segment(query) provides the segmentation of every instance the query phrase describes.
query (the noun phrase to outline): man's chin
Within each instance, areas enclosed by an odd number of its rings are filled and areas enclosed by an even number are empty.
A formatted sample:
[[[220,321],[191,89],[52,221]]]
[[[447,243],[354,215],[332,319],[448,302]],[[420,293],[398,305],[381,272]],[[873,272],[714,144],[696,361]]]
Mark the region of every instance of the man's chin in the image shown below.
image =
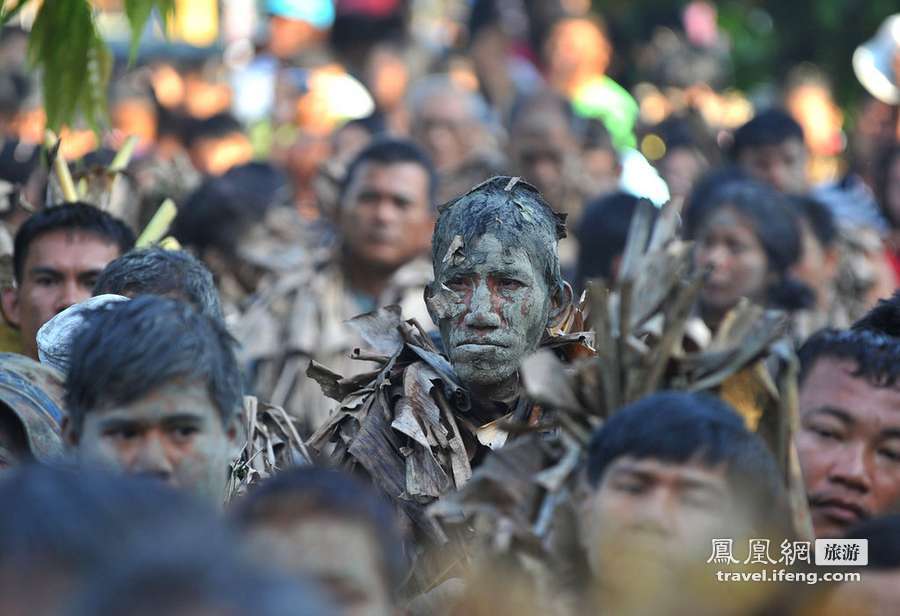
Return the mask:
[[[828,518],[828,517],[813,511],[812,518],[813,528],[815,537],[819,539],[837,539],[844,538],[853,525],[851,524],[845,524]]]
[[[369,268],[373,270],[383,271],[391,271],[396,269],[406,263],[410,259],[399,253],[395,242],[390,243],[384,243],[370,244],[360,247],[356,250],[357,258]]]
[[[459,361],[455,358],[451,358],[451,362],[457,375],[466,387],[470,389],[490,388],[505,383],[513,377],[515,371],[509,369],[510,361],[490,361],[486,358],[482,358],[482,361],[474,362],[467,359]]]

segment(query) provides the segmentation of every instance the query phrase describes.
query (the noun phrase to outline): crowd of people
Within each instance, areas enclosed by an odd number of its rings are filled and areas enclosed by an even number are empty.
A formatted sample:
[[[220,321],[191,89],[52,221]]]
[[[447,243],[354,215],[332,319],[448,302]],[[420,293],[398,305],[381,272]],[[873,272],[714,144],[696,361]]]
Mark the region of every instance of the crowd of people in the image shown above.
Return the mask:
[[[69,125],[48,149],[38,82],[26,62],[27,29],[5,26],[0,49],[0,614],[733,614],[888,614],[900,602],[900,220],[900,15],[893,15],[853,56],[861,87],[853,128],[845,127],[825,74],[804,64],[755,105],[728,86],[728,38],[717,28],[715,4],[694,0],[635,57],[615,49],[604,21],[583,2],[479,1],[449,4],[440,20],[417,3],[400,0],[265,0],[260,34],[206,50],[165,44],[114,66],[106,133]],[[818,540],[867,544],[866,560],[821,568]],[[648,81],[624,82],[622,65],[638,60]]]

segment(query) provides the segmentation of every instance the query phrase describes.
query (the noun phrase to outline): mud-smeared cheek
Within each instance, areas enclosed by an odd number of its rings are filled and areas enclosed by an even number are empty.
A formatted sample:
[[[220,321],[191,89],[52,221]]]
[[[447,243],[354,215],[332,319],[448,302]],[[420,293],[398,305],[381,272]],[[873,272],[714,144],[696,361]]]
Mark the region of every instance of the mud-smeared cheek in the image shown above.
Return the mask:
[[[435,293],[426,299],[426,302],[437,318],[438,321],[452,321],[460,319],[464,316],[467,310],[468,303],[463,296],[444,286]]]

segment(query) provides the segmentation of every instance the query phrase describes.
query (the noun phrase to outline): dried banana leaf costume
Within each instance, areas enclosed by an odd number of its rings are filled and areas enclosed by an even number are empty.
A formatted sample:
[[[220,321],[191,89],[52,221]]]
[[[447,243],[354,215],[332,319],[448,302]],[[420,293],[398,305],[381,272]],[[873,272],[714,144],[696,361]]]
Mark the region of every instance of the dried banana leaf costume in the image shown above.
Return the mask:
[[[518,366],[523,357],[542,347],[552,348],[560,358],[591,354],[589,335],[580,332],[583,324],[578,311],[571,306],[571,290],[560,277],[556,242],[564,235],[563,217],[554,212],[534,188],[515,178],[497,177],[481,184],[441,208],[432,245],[436,281],[425,291],[429,310],[441,333],[441,347],[430,339],[415,321],[403,321],[398,308],[392,307],[358,317],[349,323],[372,348],[354,351],[358,358],[380,363],[378,370],[346,379],[319,364],[311,363],[308,373],[340,407],[308,442],[311,449],[329,456],[333,464],[362,471],[406,513],[417,537],[439,542],[446,540],[442,527],[426,516],[423,509],[441,496],[461,488],[488,451],[502,447],[522,431],[540,431],[548,426],[549,411],[532,403],[518,388]],[[457,339],[468,331],[463,323],[475,311],[473,294],[487,295],[488,273],[505,266],[491,261],[491,253],[507,265],[514,261],[527,270],[525,291],[495,291],[491,301],[517,308],[494,308],[496,323],[485,331],[505,346],[488,360],[463,362],[461,352],[482,352],[478,344],[463,344]],[[514,394],[500,400],[471,393],[484,377],[511,375]],[[478,289],[467,291],[445,285],[459,268]],[[520,329],[533,322],[528,335],[513,336]],[[516,303],[517,296],[535,300],[534,304]]]

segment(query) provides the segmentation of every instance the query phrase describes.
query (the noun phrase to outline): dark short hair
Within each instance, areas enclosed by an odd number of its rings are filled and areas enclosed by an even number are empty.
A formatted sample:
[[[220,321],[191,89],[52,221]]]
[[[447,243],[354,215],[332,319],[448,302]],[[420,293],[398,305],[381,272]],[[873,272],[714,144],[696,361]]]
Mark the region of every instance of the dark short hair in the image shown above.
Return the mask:
[[[577,280],[579,288],[583,288],[586,280],[596,278],[611,279],[614,259],[624,251],[631,222],[640,199],[633,195],[619,191],[601,197],[591,202],[586,206],[575,234],[579,241],[579,249],[577,261]]]
[[[752,224],[756,236],[767,256],[769,271],[777,275],[777,280],[766,289],[767,302],[775,307],[790,310],[808,308],[814,304],[815,296],[813,291],[805,284],[791,275],[790,268],[800,260],[802,253],[801,234],[797,214],[786,196],[760,182],[753,180],[736,180],[721,183],[701,201],[692,201],[690,215],[686,217],[685,235],[689,239],[695,239],[714,212],[727,207],[732,207]]]
[[[379,165],[389,165],[405,163],[411,163],[420,166],[426,173],[428,180],[428,193],[429,201],[434,207],[438,182],[437,173],[432,162],[426,152],[413,141],[406,139],[387,137],[381,137],[374,140],[358,153],[348,166],[347,171],[339,191],[339,200],[342,201],[345,194],[362,165],[368,163]]]
[[[436,279],[444,264],[444,258],[455,237],[460,236],[466,245],[491,232],[506,246],[522,247],[529,256],[536,271],[542,272],[551,294],[561,289],[564,283],[560,271],[557,241],[565,236],[565,215],[555,212],[538,190],[523,180],[506,176],[496,176],[478,185],[467,193],[441,206],[435,228],[432,245],[432,260]]]
[[[870,330],[888,336],[900,339],[900,291],[896,291],[890,298],[882,299],[863,316],[852,325],[853,330]]]
[[[34,214],[19,228],[14,241],[14,272],[17,282],[22,280],[24,266],[31,244],[42,235],[59,230],[70,231],[80,231],[92,234],[103,240],[117,245],[122,255],[134,246],[135,238],[134,233],[119,219],[87,203],[75,202],[48,207]]]
[[[287,176],[269,164],[254,162],[232,168],[222,176],[209,178],[191,194],[179,209],[171,232],[183,246],[194,248],[202,258],[206,250],[214,248],[229,256],[233,256],[237,243],[247,229],[264,220],[270,208],[282,205],[290,199]]]
[[[697,227],[705,216],[705,206],[710,202],[711,196],[717,192],[724,186],[733,182],[751,180],[751,176],[742,167],[732,164],[726,165],[712,169],[703,175],[694,185],[686,200],[683,213],[685,228]]]
[[[298,520],[307,515],[324,515],[331,519],[342,519],[356,521],[368,526],[379,548],[382,571],[388,584],[395,592],[405,577],[408,568],[394,510],[371,486],[345,472],[325,468],[303,467],[288,470],[275,475],[250,492],[233,513],[239,526],[246,528],[255,524],[286,519]]]
[[[838,230],[833,214],[822,202],[807,196],[789,196],[790,201],[795,205],[800,217],[805,220],[819,243],[826,248],[833,246],[837,238]]]
[[[728,404],[708,394],[664,391],[643,398],[622,408],[595,432],[588,446],[586,469],[590,485],[597,488],[610,465],[617,459],[628,456],[638,459],[650,459],[673,464],[696,462],[711,467],[724,466],[728,484],[733,493],[751,506],[759,521],[778,522],[785,511],[786,503],[785,488],[774,458],[760,437],[748,431],[741,418]]]
[[[93,294],[143,295],[148,294],[174,297],[190,303],[195,309],[211,318],[221,320],[223,315],[217,290],[211,273],[202,262],[183,250],[168,250],[158,247],[130,251],[109,263],[100,275],[94,287]]]
[[[878,387],[890,387],[895,385],[900,374],[900,339],[885,334],[878,330],[862,327],[848,330],[826,329],[815,332],[798,350],[800,365],[799,383],[802,385],[820,358],[851,361],[857,366],[852,374],[855,378],[864,379],[872,385]]]
[[[765,146],[778,145],[794,139],[804,142],[804,133],[800,124],[788,113],[782,109],[776,108],[770,108],[758,114],[735,131],[733,143],[731,149],[731,158],[736,161],[744,151],[748,149]]]
[[[234,340],[219,321],[200,314],[184,302],[152,295],[146,295],[127,302],[121,302],[89,313],[84,326],[76,333],[72,345],[72,357],[79,359],[72,363],[66,379],[66,402],[74,428],[79,430],[86,414],[113,404],[126,404],[177,378],[196,379],[206,383],[224,425],[233,418],[242,405],[241,378],[233,348]]]
[[[202,139],[221,139],[233,134],[238,133],[243,134],[244,130],[242,125],[235,117],[228,113],[220,113],[204,119],[192,119],[188,120],[186,128],[185,141],[187,147],[192,147],[198,141]]]
[[[879,571],[900,569],[900,514],[892,514],[869,519],[850,529],[844,538],[849,539],[863,539],[868,540],[868,568]]]

